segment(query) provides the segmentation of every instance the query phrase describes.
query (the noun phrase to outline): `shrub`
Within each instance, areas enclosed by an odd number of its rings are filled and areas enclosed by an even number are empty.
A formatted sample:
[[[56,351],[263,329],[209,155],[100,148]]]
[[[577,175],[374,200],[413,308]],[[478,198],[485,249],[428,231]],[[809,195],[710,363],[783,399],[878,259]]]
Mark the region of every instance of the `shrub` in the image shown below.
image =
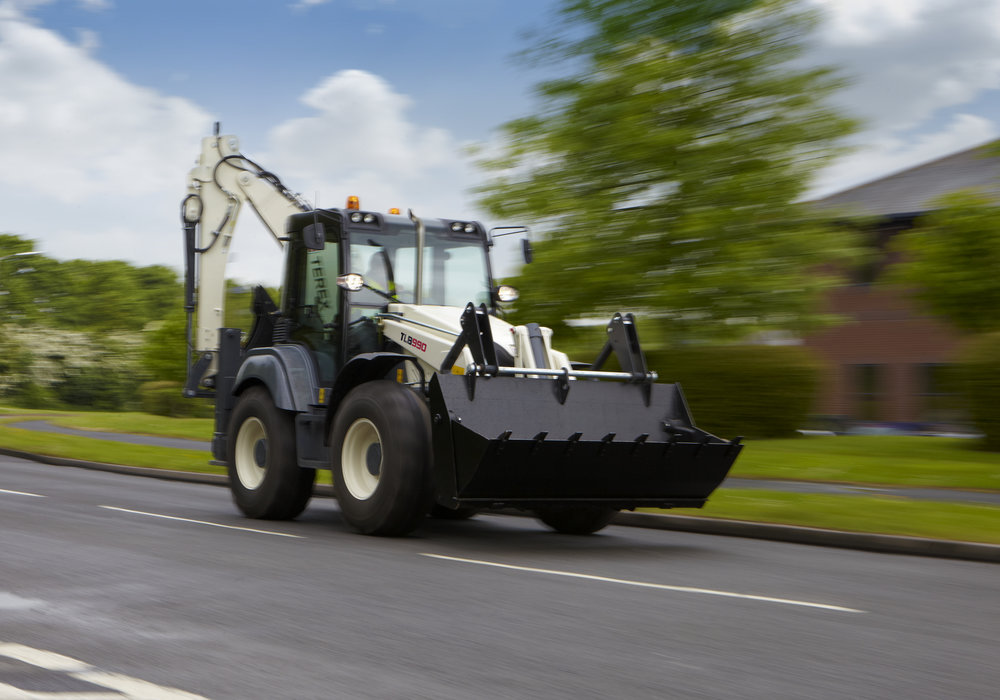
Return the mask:
[[[30,409],[57,410],[63,408],[57,398],[49,388],[28,377],[15,383],[5,395],[16,406]]]
[[[144,412],[156,415],[172,417],[212,417],[214,408],[211,403],[201,399],[188,399],[183,397],[181,383],[170,381],[155,381],[142,384],[139,389],[141,407]]]
[[[1000,451],[1000,333],[995,332],[983,335],[972,341],[966,350],[955,372],[959,390],[964,395],[969,414],[974,426],[984,434],[983,448],[993,451]]]
[[[661,382],[680,382],[697,426],[721,437],[730,438],[740,435],[751,438],[785,437],[794,435],[796,429],[803,427],[814,404],[819,384],[820,365],[806,349],[792,346],[729,346],[707,347],[698,346],[647,352],[647,365],[657,371]]]
[[[126,410],[134,404],[135,399],[134,395],[135,387],[134,380],[121,368],[102,363],[67,369],[60,380],[52,384],[52,390],[58,399],[67,406],[75,408],[85,408],[108,411],[119,411]]]

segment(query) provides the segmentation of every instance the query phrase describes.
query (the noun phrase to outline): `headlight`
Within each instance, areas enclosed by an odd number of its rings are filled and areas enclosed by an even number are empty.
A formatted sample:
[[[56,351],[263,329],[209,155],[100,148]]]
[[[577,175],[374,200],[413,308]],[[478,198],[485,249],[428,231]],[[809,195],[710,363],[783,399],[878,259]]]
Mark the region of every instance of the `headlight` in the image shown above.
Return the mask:
[[[364,286],[364,279],[362,275],[355,273],[349,273],[337,277],[337,285],[346,290],[354,292],[361,290]]]
[[[497,291],[496,295],[499,302],[511,302],[516,301],[519,297],[519,291],[514,287],[507,285],[502,285],[497,288]]]

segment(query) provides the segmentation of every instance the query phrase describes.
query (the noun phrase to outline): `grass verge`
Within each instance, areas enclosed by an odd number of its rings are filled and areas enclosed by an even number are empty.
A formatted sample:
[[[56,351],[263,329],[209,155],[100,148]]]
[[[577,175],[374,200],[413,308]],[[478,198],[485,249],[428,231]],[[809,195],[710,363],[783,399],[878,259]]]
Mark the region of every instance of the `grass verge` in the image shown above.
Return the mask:
[[[214,428],[212,419],[200,418],[173,418],[140,413],[64,413],[48,419],[51,424],[83,430],[149,435],[207,441],[211,441]]]
[[[37,454],[114,464],[207,473],[226,473],[223,468],[208,464],[211,455],[206,451],[165,448],[153,446],[137,445],[112,441],[39,432],[12,427],[0,423],[0,443],[3,447]]]
[[[964,439],[897,436],[809,436],[793,439],[748,441],[730,474],[735,477],[763,478],[951,488],[1000,490],[1000,454],[977,450],[974,441]]]
[[[994,544],[1000,544],[1000,507],[990,505],[910,500],[902,497],[806,494],[760,490],[730,489],[722,488],[712,495],[707,505],[701,509],[671,509],[662,513],[742,520],[858,532],[898,535]]]
[[[0,407],[0,419],[5,418],[25,417],[29,420],[43,419],[53,424],[64,427],[102,432],[115,432],[210,441],[214,430],[213,420],[209,418],[173,418],[137,412],[96,412],[50,411]]]

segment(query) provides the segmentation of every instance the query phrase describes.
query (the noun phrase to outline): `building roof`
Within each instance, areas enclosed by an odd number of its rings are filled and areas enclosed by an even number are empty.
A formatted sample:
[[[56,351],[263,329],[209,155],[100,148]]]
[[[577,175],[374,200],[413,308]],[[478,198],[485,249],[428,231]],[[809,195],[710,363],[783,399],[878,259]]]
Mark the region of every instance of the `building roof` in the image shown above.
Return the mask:
[[[959,190],[974,188],[991,194],[1000,204],[1000,153],[995,141],[912,167],[902,171],[810,202],[813,207],[839,210],[848,214],[886,216],[897,214],[915,214],[933,208],[933,202],[942,195]]]

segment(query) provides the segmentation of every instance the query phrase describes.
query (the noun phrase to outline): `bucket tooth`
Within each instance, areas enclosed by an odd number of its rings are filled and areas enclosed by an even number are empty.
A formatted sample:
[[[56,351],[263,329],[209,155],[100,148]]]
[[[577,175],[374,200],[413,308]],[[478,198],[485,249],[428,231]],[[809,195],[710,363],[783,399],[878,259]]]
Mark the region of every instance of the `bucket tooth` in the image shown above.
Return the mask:
[[[532,439],[532,445],[529,451],[529,454],[533,454],[537,450],[541,444],[546,438],[549,433],[546,431],[541,431],[535,435]]]
[[[575,432],[567,438],[564,454],[570,454],[582,437],[582,432]]]
[[[603,455],[608,444],[614,440],[616,433],[610,432],[604,436],[601,440],[601,446],[598,451],[598,456]]]
[[[503,451],[507,444],[512,434],[512,430],[506,430],[499,435],[496,439],[495,446],[496,444],[496,453],[504,452]]]
[[[630,454],[634,454],[639,447],[644,444],[649,437],[649,433],[643,433],[634,439],[632,449]]]
[[[702,451],[704,447],[710,443],[711,439],[711,435],[705,435],[700,441],[698,445],[694,451],[694,457],[697,457]]]

